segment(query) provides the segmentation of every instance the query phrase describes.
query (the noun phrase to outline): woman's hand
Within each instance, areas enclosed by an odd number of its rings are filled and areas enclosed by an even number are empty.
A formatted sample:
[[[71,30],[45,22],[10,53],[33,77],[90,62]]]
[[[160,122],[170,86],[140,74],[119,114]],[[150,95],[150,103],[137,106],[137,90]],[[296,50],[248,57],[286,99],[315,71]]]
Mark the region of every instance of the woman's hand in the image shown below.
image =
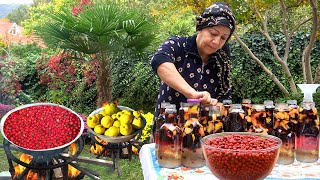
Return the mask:
[[[211,96],[209,92],[205,91],[194,91],[193,95],[192,95],[189,97],[188,98],[196,99],[200,99],[202,104],[205,106],[213,106],[217,105],[218,101],[217,99],[211,98]]]

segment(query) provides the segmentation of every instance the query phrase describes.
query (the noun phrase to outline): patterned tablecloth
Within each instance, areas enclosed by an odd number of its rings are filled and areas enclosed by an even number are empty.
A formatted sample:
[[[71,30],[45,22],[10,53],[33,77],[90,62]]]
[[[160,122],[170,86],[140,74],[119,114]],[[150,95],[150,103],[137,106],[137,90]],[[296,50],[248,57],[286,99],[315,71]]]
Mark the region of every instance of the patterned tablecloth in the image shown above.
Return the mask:
[[[213,180],[218,180],[210,171],[207,166],[200,168],[189,168],[181,167],[173,169],[163,168],[160,167],[156,158],[155,153],[155,144],[154,143],[150,144],[146,144],[141,148],[139,156],[143,171],[144,179],[147,180],[167,180],[171,179],[180,180]],[[311,180],[320,179],[320,160],[315,163],[302,163],[296,162],[290,165],[276,165],[269,176],[264,180],[277,180],[275,179],[284,180],[298,179]]]

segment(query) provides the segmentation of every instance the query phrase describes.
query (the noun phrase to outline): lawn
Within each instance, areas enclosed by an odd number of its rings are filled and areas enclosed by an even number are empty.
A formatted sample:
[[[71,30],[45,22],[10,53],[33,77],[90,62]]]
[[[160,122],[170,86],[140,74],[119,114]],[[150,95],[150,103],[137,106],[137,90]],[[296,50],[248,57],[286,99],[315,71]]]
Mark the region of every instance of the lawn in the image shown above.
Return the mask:
[[[130,179],[131,180],[142,180],[143,176],[141,166],[139,159],[139,157],[135,155],[133,155],[131,162],[127,159],[122,159],[120,160],[120,164],[122,171],[122,176],[118,177],[117,171],[111,171],[109,167],[102,166],[89,164],[85,163],[79,163],[81,166],[98,172],[99,174],[100,172],[100,178],[103,180],[115,180],[117,179],[122,180],[120,179],[126,180]],[[0,150],[0,172],[4,171],[8,171],[9,167],[6,160],[7,159],[4,151],[1,147]],[[90,155],[89,148],[90,150],[90,145],[86,145],[84,150],[82,151],[81,156],[91,157],[95,157],[95,155],[91,154]],[[3,142],[3,138],[0,133],[0,140],[1,144]],[[88,180],[92,178],[89,178],[91,177],[85,176],[84,180]],[[106,160],[110,160],[112,159],[108,159]]]

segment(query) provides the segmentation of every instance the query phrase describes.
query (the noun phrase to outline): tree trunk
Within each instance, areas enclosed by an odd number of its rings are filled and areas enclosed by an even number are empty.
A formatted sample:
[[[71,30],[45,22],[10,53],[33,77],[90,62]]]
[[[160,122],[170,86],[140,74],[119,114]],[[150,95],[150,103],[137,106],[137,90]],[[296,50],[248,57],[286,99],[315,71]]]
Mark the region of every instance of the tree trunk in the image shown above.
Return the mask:
[[[314,80],[314,82],[312,83],[316,84],[320,84],[320,63],[316,69]]]
[[[98,55],[100,65],[99,67],[97,79],[97,96],[98,94],[97,103],[97,107],[101,107],[104,103],[112,101],[111,100],[111,73],[110,68],[109,59],[107,55],[102,53],[103,54]]]

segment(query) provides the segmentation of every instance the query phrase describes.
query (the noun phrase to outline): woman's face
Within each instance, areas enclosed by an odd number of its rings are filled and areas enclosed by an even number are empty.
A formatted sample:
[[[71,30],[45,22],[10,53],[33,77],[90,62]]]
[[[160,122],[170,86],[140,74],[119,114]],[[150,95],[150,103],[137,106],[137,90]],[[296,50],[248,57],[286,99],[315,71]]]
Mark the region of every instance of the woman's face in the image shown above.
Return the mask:
[[[202,58],[204,57],[206,58],[211,54],[222,48],[226,41],[229,37],[231,32],[230,28],[220,25],[216,25],[218,26],[208,27],[198,31],[197,39],[196,40],[199,53]]]

